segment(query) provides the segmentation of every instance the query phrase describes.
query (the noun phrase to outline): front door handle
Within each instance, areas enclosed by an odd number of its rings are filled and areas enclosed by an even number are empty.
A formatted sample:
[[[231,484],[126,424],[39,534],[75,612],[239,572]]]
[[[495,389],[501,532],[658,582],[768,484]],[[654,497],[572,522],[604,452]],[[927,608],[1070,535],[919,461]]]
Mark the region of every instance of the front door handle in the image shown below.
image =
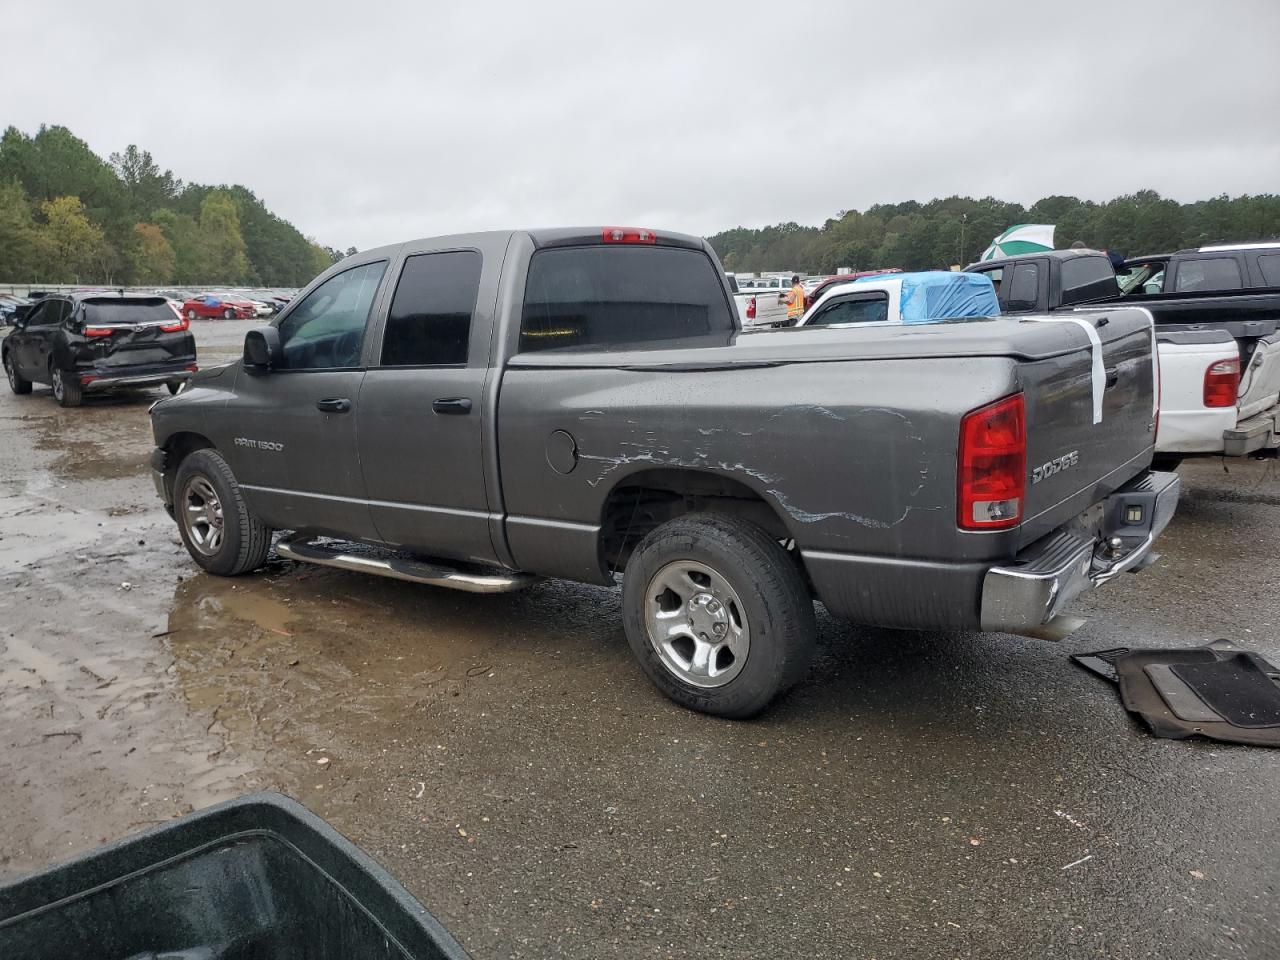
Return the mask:
[[[351,408],[351,401],[346,398],[331,398],[317,401],[316,406],[318,410],[325,412],[334,412],[343,413],[348,412]]]
[[[1118,365],[1110,369],[1105,371],[1105,386],[1108,388],[1116,386],[1119,378],[1119,370]]]
[[[469,413],[472,407],[472,401],[468,398],[442,398],[434,401],[432,407],[433,411],[438,414],[460,415]]]

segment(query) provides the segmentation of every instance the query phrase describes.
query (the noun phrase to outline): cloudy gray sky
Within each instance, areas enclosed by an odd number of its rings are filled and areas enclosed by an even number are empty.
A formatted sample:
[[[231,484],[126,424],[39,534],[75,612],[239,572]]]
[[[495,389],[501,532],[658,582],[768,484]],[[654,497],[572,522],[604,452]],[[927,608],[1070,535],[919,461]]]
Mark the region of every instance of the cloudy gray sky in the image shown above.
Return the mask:
[[[1280,3],[950,3],[666,2],[594,3],[402,2],[80,2],[1,0],[7,37],[0,80],[0,121],[32,133],[41,122],[67,125],[103,156],[134,141],[185,180],[246,184],[274,210],[323,243],[364,248],[411,237],[491,227],[620,222],[703,233],[790,220],[818,224],[841,209],[959,193],[1029,202],[1052,192],[1101,199],[1149,186],[1184,202],[1217,194],[1280,192]]]

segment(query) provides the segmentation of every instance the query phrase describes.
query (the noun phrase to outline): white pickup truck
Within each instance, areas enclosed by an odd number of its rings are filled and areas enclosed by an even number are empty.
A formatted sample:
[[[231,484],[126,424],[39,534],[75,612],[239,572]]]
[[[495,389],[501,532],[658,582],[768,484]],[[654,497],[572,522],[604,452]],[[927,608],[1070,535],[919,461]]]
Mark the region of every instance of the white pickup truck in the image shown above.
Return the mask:
[[[1053,313],[1126,305],[1145,308],[1153,317],[1161,377],[1160,418],[1155,454],[1165,468],[1188,456],[1245,456],[1275,453],[1280,442],[1280,288],[1272,284],[1280,267],[1280,252],[1267,244],[1204,248],[1132,261],[1124,293],[1109,258],[1099,251],[1083,249],[1047,251],[974,264],[966,269],[988,276],[994,282],[1002,314]],[[1164,293],[1148,293],[1147,277],[1136,272],[1141,264],[1160,275]],[[1235,280],[1229,285],[1220,280],[1227,274]]]
[[[744,329],[765,328],[781,325],[787,315],[784,299],[790,288],[789,278],[774,277],[756,278],[740,278],[733,274],[727,274],[732,289],[740,323]]]
[[[827,286],[797,323],[796,327],[813,326],[877,325],[906,324],[970,317],[994,316],[1000,313],[994,288],[990,280],[980,275],[939,271],[884,274]]]

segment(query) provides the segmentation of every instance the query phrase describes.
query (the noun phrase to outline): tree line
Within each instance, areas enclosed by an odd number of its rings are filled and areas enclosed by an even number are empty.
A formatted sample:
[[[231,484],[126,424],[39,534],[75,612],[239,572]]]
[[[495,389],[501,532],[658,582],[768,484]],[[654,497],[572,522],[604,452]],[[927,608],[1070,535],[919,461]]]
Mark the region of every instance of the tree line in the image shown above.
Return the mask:
[[[159,167],[149,152],[133,144],[103,160],[65,127],[42,125],[33,137],[11,126],[0,137],[0,281],[140,285],[202,285],[300,286],[354,249],[344,252],[319,244],[273,213],[247,187],[185,183]]]
[[[842,211],[818,228],[790,222],[760,229],[734,228],[708,238],[729,272],[786,270],[827,275],[844,266],[856,270],[897,267],[907,270],[942,269],[975,261],[998,234],[1018,223],[1056,224],[1055,244],[1064,248],[1079,240],[1091,248],[1112,250],[1127,256],[1165,252],[1214,242],[1280,239],[1280,195],[1222,196],[1186,204],[1163,198],[1151,189],[1099,203],[1070,196],[1050,196],[1027,207],[993,198],[950,197],[922,203],[914,201],[873,206],[865,211]]]

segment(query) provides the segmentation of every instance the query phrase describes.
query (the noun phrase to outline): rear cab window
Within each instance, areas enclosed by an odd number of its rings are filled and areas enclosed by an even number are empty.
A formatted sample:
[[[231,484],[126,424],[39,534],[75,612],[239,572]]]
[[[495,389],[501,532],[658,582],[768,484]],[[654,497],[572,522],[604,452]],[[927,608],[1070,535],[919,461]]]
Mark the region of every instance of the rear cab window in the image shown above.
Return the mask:
[[[1113,267],[1107,256],[1082,256],[1063,260],[1061,268],[1061,303],[1065,305],[1118,296],[1119,288]]]
[[[1039,279],[1039,268],[1035,262],[1020,262],[1014,266],[1007,296],[1007,309],[1011,311],[1023,311],[1036,309],[1038,305]]]
[[[735,331],[735,325],[721,277],[712,260],[701,250],[674,247],[594,245],[541,249],[531,257],[520,329],[519,352],[572,348],[605,350],[621,344],[683,339]]]

